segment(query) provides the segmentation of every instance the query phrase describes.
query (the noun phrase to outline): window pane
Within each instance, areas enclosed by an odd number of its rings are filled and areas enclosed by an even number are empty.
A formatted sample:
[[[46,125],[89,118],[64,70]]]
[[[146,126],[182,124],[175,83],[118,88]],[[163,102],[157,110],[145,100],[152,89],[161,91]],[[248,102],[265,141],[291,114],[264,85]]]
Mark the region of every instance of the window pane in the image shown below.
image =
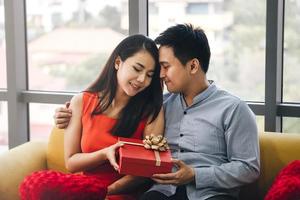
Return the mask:
[[[7,87],[6,74],[6,59],[5,37],[5,26],[4,9],[4,0],[0,0],[0,88],[5,88]]]
[[[161,32],[170,26],[179,23],[191,23],[196,26],[203,28],[207,35],[210,43],[212,53],[210,67],[208,74],[208,79],[213,79],[218,86],[228,90],[246,100],[259,101],[264,101],[265,53],[265,34],[266,18],[265,14],[266,6],[266,2],[261,0],[247,1],[234,0],[220,1],[202,1],[177,0],[169,1],[149,0],[150,5],[149,8],[149,34],[151,38],[155,38]],[[157,9],[153,11],[150,9]]]
[[[0,154],[3,151],[8,150],[8,119],[7,106],[7,102],[0,101]]]
[[[264,132],[264,116],[256,116],[256,120],[258,129],[259,134],[260,133]]]
[[[42,140],[47,141],[51,132],[51,131],[54,126],[54,121],[53,116],[56,108],[64,106],[65,105],[51,104],[45,104],[31,103],[29,104],[30,116],[30,140]]]
[[[300,102],[300,95],[299,91],[300,85],[300,72],[299,67],[300,59],[299,54],[300,56],[300,37],[299,39],[300,31],[300,0],[285,0],[285,8],[284,41],[284,58],[283,92],[283,102]]]
[[[283,118],[283,128],[282,128],[284,133],[300,133],[300,118],[284,117]]]
[[[106,60],[114,48],[122,39],[128,35],[128,5],[128,1],[118,0],[113,1],[103,0],[81,0],[77,1],[69,0],[61,1],[63,0],[26,0],[27,14],[28,55],[29,71],[29,88],[33,90],[41,90],[62,91],[66,90],[79,91],[85,89],[96,77],[100,72]]]

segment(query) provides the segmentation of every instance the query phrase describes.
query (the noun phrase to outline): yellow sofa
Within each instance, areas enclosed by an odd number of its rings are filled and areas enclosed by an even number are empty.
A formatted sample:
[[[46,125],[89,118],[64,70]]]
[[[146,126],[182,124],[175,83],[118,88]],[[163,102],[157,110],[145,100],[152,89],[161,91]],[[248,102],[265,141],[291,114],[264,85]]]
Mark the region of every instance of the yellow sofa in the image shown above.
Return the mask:
[[[13,200],[18,199],[18,186],[25,176],[34,171],[45,169],[59,170],[60,171],[67,172],[64,166],[63,149],[63,130],[61,130],[54,128],[51,134],[48,144],[41,142],[28,142],[4,153],[0,154],[0,200]],[[261,174],[259,180],[252,184],[246,186],[242,189],[240,197],[241,200],[257,200],[262,199],[271,185],[277,173],[289,162],[300,158],[300,134],[261,133],[259,137],[260,139],[261,163]]]

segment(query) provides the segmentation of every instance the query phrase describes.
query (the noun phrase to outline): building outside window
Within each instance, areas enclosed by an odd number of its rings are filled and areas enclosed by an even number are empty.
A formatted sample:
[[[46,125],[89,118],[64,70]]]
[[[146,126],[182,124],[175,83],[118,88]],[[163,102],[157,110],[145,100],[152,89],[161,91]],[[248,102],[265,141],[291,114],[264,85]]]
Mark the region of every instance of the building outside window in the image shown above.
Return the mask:
[[[128,35],[128,24],[121,24],[122,18],[129,18],[126,14],[122,15],[128,7],[124,6],[128,1],[119,1],[77,0],[39,0],[38,2],[34,0],[26,0],[28,46],[28,70],[29,90],[50,91],[58,91],[79,92],[87,88],[89,84],[93,82],[101,71],[108,57],[117,44]],[[48,135],[54,123],[52,117],[55,109],[59,105],[41,104],[32,103],[29,107],[30,117],[30,139],[48,139]],[[128,22],[128,19],[122,19],[124,20]]]
[[[207,74],[208,78],[214,80],[218,86],[234,94],[247,101],[251,101],[264,102],[265,96],[265,46],[266,24],[266,1],[254,0],[255,1],[221,0],[177,0],[169,1],[149,0],[149,2],[158,8],[158,12],[154,14],[149,10],[149,34],[151,38],[155,38],[161,32],[170,26],[180,23],[190,23],[203,29],[207,35],[210,44],[212,56],[211,57],[210,67]],[[260,119],[257,123],[264,123]],[[263,128],[263,124],[258,125]]]

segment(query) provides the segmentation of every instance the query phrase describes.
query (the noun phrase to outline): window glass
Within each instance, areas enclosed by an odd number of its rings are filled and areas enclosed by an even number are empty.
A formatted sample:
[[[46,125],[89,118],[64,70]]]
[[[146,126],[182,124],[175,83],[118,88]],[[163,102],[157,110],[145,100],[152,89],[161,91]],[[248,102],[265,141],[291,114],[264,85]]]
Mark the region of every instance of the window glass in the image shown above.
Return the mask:
[[[283,124],[282,129],[283,131],[281,132],[288,133],[300,133],[300,118],[287,117],[283,117],[282,122]]]
[[[4,0],[0,0],[0,88],[7,88],[6,71],[6,56],[5,39],[5,27],[4,4]]]
[[[266,1],[257,0],[251,1],[230,0],[224,1],[212,1],[208,0],[204,1],[176,0],[169,1],[149,0],[150,5],[149,8],[149,36],[153,38],[157,37],[160,33],[170,26],[180,23],[190,23],[203,29],[207,34],[211,49],[212,56],[211,57],[210,68],[208,72],[208,79],[215,80],[217,85],[246,100],[257,101],[264,101],[265,54]],[[156,9],[154,12],[150,9]]]
[[[8,150],[8,119],[7,106],[7,102],[0,101],[0,152],[7,150]]]
[[[300,102],[300,94],[299,90],[300,86],[300,72],[299,67],[300,59],[299,54],[300,56],[300,37],[299,39],[300,31],[300,0],[285,0],[285,9],[284,40],[284,56],[283,79],[283,102]]]
[[[55,109],[59,107],[63,107],[65,105],[52,104],[48,104],[30,103],[29,105],[30,119],[30,141],[37,140],[47,141],[51,132],[51,131],[54,126],[54,121],[53,116],[55,112]]]
[[[188,3],[187,7],[186,8],[186,13],[189,14],[208,14],[209,12],[209,4],[207,3]]]
[[[90,83],[96,79],[111,52],[120,41],[128,35],[128,1],[120,0],[111,1],[106,0],[28,0],[26,2],[27,23],[29,76],[29,88],[32,90],[69,91],[80,91],[85,89]]]
[[[259,134],[260,133],[264,132],[264,116],[257,116],[256,114],[256,119],[258,130]]]

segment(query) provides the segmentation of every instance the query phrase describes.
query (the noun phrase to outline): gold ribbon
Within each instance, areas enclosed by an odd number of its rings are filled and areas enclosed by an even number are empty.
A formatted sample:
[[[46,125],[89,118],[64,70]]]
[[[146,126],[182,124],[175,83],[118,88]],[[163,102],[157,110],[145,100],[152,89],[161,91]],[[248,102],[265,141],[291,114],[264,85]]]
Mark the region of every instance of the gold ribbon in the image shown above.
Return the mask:
[[[161,166],[161,161],[159,152],[156,150],[154,150],[155,160],[156,158],[156,164],[154,165],[158,166]]]
[[[144,148],[144,144],[131,142],[127,142],[121,141],[121,143],[126,144],[139,146],[143,146]]]
[[[156,160],[155,166],[161,166],[161,160],[159,152],[160,151],[154,150],[155,162]],[[144,148],[144,144],[131,142],[127,142],[121,141],[123,144],[134,145],[139,146],[143,146]]]

